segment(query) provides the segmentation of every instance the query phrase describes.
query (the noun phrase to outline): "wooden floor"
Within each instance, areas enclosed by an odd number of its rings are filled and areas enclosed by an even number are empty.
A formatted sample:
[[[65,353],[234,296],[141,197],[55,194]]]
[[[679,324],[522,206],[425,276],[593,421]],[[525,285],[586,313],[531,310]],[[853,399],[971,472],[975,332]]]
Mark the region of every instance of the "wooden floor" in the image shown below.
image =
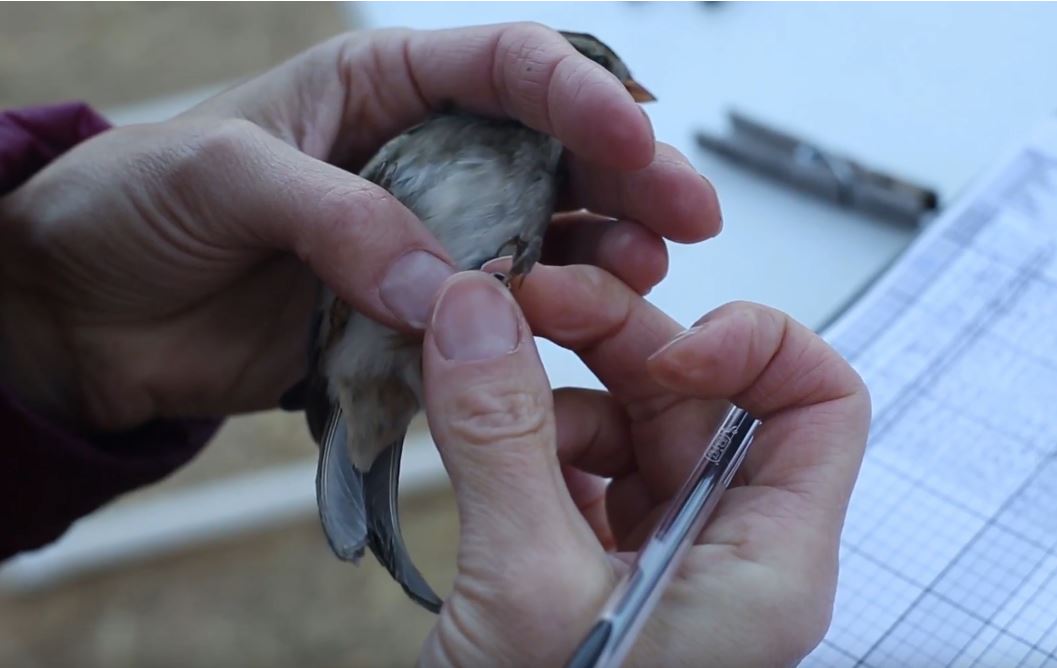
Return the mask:
[[[0,667],[103,667],[370,666],[411,665],[434,618],[411,603],[369,555],[360,568],[338,562],[327,549],[316,519],[306,520],[265,533],[182,552],[78,580],[53,590],[17,597],[0,594]],[[346,21],[336,6],[324,4],[232,4],[184,5],[175,3],[55,4],[0,4],[0,108],[67,99],[86,99],[102,110],[258,72],[313,43],[345,29]],[[201,457],[167,481],[119,500],[124,504],[204,481],[315,456],[301,417],[274,412],[232,419]],[[412,554],[437,591],[446,592],[453,576],[458,524],[449,492],[405,500],[402,521]]]

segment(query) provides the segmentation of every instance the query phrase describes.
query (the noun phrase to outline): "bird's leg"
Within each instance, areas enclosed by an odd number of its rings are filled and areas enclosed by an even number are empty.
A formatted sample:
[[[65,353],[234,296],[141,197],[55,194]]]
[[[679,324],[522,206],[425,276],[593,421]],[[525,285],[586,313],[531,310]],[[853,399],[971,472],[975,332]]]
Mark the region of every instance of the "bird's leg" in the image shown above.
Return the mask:
[[[514,249],[515,255],[524,244],[524,243],[521,239],[520,235],[515,235],[515,236],[503,242],[496,251],[492,257],[497,258],[504,256],[506,254],[507,249]]]
[[[503,281],[509,289],[512,285],[519,289],[525,277],[535,263],[540,259],[542,248],[542,238],[534,238],[527,242],[521,235],[517,235],[503,244],[497,252],[498,256],[506,247],[514,246],[514,251],[510,270]]]

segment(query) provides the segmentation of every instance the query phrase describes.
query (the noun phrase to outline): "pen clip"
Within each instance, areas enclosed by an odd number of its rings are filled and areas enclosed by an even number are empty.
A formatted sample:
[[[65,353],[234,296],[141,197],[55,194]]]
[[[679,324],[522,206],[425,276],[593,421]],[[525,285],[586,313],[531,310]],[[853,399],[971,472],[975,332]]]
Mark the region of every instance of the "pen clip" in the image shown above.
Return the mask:
[[[699,462],[671,502],[668,509],[659,522],[653,534],[656,539],[663,539],[671,529],[678,516],[681,509],[687,502],[688,496],[701,489],[693,483],[700,480],[707,470],[719,477],[719,483],[723,488],[727,487],[742,461],[756,429],[757,421],[748,413],[733,406],[719,424]],[[721,468],[713,468],[722,463],[726,459],[730,460]],[[733,452],[727,453],[731,447],[735,448]]]

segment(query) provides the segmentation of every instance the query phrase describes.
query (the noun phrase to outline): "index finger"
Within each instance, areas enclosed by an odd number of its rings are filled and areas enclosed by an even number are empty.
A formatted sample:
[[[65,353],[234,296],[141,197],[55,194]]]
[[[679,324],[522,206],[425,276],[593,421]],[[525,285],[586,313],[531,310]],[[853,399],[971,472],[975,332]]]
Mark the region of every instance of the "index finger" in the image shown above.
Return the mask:
[[[614,278],[597,268],[581,266],[559,268],[540,266],[528,275],[517,297],[534,332],[576,352],[625,405],[633,421],[653,421],[662,432],[669,421],[685,430],[686,424],[678,419],[666,421],[667,410],[680,414],[679,402],[687,398],[731,400],[765,420],[742,470],[749,483],[793,492],[809,503],[821,525],[832,526],[835,512],[842,516],[863,452],[870,411],[868,394],[860,378],[844,360],[817,335],[780,312],[755,305],[734,304],[718,309],[673,341],[683,328]],[[668,434],[650,444],[651,455],[664,464],[653,475],[669,493],[679,485],[700,453],[687,445],[701,441]]]
[[[621,404],[630,424],[635,467],[652,504],[668,499],[684,481],[701,455],[708,433],[725,407],[724,402],[695,400],[671,391],[651,374],[646,362],[651,355],[674,338],[683,328],[612,275],[592,266],[549,267],[537,265],[528,275],[517,294],[522,310],[535,333],[575,352]],[[605,444],[613,461],[628,455],[611,450],[619,444],[612,442]],[[486,265],[485,270],[503,270],[499,261]]]
[[[488,116],[513,118],[538,131],[552,135],[578,155],[608,168],[637,169],[649,166],[655,152],[652,125],[620,81],[601,66],[579,54],[559,32],[530,22],[430,31],[398,29],[348,33],[316,46],[275,69],[197,107],[193,114],[234,113],[261,126],[309,154],[344,166],[362,161],[387,140],[436,111],[451,107]]]
[[[642,420],[663,410],[672,393],[649,373],[644,361],[682,330],[681,326],[612,275],[596,267],[585,265],[558,267],[536,264],[517,291],[517,299],[534,333],[576,353],[617,399],[625,406],[633,420]],[[484,271],[505,271],[510,259],[504,258],[485,264]]]
[[[406,52],[410,78],[432,109],[446,100],[475,113],[510,116],[535,129],[554,136],[575,153],[600,164],[626,169],[645,168],[654,156],[654,139],[650,122],[622,83],[603,67],[581,55],[557,32],[540,24],[516,23],[409,34]]]
[[[870,416],[870,397],[859,375],[828,344],[810,330],[779,311],[753,304],[733,303],[716,310],[648,360],[653,377],[673,391],[706,399],[730,397],[735,403],[761,418],[764,422],[742,469],[748,484],[776,488],[796,494],[815,510],[821,528],[841,526],[832,520],[842,518],[863,455]]]

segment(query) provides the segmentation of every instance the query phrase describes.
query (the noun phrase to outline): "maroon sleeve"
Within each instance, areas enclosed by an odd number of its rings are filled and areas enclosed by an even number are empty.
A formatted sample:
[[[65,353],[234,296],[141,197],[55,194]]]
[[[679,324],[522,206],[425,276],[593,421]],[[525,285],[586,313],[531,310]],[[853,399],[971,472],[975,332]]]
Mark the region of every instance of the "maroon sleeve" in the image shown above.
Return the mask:
[[[61,536],[73,522],[126,491],[159,480],[191,459],[213,434],[220,423],[214,420],[155,421],[125,433],[73,434],[59,428],[31,412],[8,389],[0,386],[0,559],[47,544]],[[108,129],[110,124],[81,102],[0,112],[0,196],[18,187],[36,172],[77,143]],[[4,232],[0,225],[0,244]]]

